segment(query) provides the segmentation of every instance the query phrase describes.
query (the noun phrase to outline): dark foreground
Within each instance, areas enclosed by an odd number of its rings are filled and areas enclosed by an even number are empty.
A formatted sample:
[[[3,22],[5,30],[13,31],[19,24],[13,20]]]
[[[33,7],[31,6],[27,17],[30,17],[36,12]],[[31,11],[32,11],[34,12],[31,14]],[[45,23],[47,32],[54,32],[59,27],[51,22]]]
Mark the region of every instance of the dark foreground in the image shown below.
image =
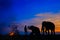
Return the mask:
[[[28,35],[30,36],[24,35],[13,35],[15,36],[3,35],[4,36],[0,35],[0,40],[60,40],[60,35],[42,35],[36,36]]]

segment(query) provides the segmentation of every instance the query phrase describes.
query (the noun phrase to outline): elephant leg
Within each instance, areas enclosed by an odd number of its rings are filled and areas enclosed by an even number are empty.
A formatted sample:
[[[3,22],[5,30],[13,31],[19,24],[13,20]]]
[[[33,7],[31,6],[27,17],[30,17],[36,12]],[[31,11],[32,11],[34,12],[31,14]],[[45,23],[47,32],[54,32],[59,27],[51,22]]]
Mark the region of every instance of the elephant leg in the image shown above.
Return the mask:
[[[53,30],[54,36],[55,34],[55,30]]]
[[[48,31],[48,36],[49,34],[49,29]]]
[[[42,33],[44,36],[44,27],[42,27]]]
[[[51,30],[51,36],[53,34],[53,30]]]
[[[47,34],[47,30],[45,30],[46,35]]]
[[[43,31],[43,36],[44,34],[44,29]]]
[[[54,34],[55,36],[55,30],[51,30],[51,34]]]
[[[42,29],[42,33],[44,36],[44,29]]]

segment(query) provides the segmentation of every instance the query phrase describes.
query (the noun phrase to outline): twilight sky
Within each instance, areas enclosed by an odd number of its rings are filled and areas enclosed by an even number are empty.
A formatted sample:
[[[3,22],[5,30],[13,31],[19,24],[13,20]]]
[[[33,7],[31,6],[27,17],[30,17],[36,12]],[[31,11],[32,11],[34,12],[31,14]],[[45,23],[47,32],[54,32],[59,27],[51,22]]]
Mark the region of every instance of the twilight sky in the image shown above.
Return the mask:
[[[2,23],[2,22],[6,24],[6,25],[12,23],[12,22],[19,23],[25,25],[23,24],[30,25],[34,25],[39,27],[40,29],[42,21],[46,20],[51,21],[56,25],[56,32],[60,32],[60,0],[0,0],[0,23]],[[1,27],[0,25],[0,28],[7,28],[8,31],[10,29],[6,26]],[[20,29],[17,29],[22,31],[23,27],[19,26],[18,28]]]

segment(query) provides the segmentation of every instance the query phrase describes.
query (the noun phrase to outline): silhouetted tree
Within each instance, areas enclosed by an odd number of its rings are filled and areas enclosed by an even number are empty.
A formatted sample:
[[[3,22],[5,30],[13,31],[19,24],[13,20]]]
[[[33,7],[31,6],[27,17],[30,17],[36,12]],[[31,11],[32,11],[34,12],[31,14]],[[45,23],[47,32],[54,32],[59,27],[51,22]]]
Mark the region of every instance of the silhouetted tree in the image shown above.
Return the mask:
[[[51,34],[54,33],[55,35],[55,27],[54,23],[47,21],[43,21],[42,23],[42,27],[43,35],[45,31],[47,34],[47,30],[49,35],[49,30],[51,30]]]

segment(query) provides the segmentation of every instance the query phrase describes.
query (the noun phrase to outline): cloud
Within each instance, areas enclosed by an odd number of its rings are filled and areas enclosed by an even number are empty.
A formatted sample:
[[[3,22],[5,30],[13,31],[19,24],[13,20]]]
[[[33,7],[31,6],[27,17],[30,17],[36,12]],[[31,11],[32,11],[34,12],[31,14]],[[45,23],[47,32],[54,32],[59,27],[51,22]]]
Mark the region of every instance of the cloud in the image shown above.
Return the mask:
[[[60,20],[60,13],[45,13],[43,14],[42,12],[41,14],[37,14],[34,16],[38,17],[42,17],[43,19],[41,20],[50,21],[54,22],[57,27],[60,26],[60,22],[59,24]]]
[[[41,28],[42,22],[45,21],[50,21],[54,23],[56,27],[56,30],[58,30],[58,26],[60,29],[60,12],[56,13],[48,12],[44,13],[39,13],[35,15],[34,16],[36,17],[29,19],[25,20],[21,23],[23,24],[30,25],[34,25],[40,28]]]

